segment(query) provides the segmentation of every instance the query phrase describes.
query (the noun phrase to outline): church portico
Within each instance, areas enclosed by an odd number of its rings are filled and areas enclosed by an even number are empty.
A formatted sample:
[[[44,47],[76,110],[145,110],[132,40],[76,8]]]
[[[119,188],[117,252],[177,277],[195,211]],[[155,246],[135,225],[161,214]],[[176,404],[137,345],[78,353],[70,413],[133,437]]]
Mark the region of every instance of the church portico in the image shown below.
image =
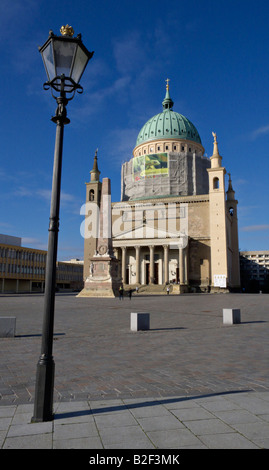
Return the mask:
[[[122,281],[126,285],[145,285],[154,284],[163,285],[169,283],[174,283],[184,285],[188,285],[188,251],[187,247],[182,248],[180,244],[179,240],[167,241],[153,240],[141,240],[140,243],[130,240],[118,241],[114,240],[114,253],[120,264]]]

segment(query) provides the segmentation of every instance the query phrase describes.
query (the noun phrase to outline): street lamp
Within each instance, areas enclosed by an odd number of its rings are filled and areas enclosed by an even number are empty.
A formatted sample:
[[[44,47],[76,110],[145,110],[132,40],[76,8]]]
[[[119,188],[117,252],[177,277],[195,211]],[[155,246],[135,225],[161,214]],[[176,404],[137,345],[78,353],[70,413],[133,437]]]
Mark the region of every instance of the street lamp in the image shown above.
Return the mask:
[[[54,361],[52,354],[56,274],[57,249],[58,239],[62,157],[64,125],[71,121],[67,118],[66,105],[74,96],[76,91],[82,94],[83,90],[79,82],[87,64],[94,54],[86,49],[81,40],[81,34],[73,38],[73,28],[67,25],[60,28],[61,36],[55,36],[51,30],[48,39],[39,50],[42,56],[48,79],[43,86],[46,90],[50,89],[58,105],[52,121],[57,124],[56,131],[51,201],[47,259],[46,266],[43,325],[41,352],[37,366],[34,411],[32,422],[52,421],[53,416]]]

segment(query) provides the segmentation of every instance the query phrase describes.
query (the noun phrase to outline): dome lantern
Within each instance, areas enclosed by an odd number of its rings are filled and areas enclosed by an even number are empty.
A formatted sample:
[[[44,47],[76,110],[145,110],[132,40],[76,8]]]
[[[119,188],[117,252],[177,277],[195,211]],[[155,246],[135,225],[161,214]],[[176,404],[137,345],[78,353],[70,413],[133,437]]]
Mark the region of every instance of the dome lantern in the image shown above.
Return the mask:
[[[164,112],[165,111],[169,109],[171,109],[172,110],[174,103],[171,98],[170,96],[169,89],[169,83],[170,79],[166,79],[167,84],[166,85],[166,95],[162,103],[163,107]]]

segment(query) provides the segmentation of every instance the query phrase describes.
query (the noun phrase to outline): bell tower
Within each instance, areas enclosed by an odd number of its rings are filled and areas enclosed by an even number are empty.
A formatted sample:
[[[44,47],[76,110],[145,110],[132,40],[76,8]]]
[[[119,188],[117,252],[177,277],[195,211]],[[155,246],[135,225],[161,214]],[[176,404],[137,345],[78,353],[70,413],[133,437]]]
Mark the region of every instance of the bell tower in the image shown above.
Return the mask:
[[[100,181],[100,172],[98,168],[97,155],[98,149],[96,149],[94,158],[93,167],[90,173],[90,182],[86,183],[86,194],[85,217],[84,245],[84,280],[88,277],[89,273],[90,265],[90,260],[94,254],[97,249],[98,232],[99,222],[99,213],[101,198],[102,183]]]
[[[226,288],[228,285],[228,270],[227,247],[226,220],[225,175],[226,171],[224,167],[222,167],[222,158],[219,153],[216,133],[211,132],[214,138],[213,150],[213,154],[210,158],[211,164],[211,168],[207,168],[209,179],[209,212],[210,228],[211,250],[211,284],[212,288]]]
[[[237,208],[238,202],[235,198],[235,192],[232,186],[231,174],[229,173],[228,189],[226,193],[226,208],[227,216],[229,223],[229,241],[228,239],[229,247],[229,258],[230,256],[229,265],[229,277],[231,285],[234,289],[240,288],[240,266],[239,255],[238,232],[238,223]]]

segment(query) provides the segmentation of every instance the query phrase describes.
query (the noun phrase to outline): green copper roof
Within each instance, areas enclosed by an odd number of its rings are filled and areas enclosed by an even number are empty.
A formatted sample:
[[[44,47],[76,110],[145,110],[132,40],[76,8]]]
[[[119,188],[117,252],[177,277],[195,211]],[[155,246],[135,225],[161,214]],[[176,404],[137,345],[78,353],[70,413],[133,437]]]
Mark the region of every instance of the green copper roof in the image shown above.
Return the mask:
[[[201,144],[201,140],[198,132],[194,125],[184,116],[172,110],[173,105],[174,103],[170,97],[168,84],[167,86],[166,95],[162,104],[163,106],[163,112],[156,115],[147,121],[140,131],[137,138],[136,145],[137,146],[147,141],[163,139],[186,139]]]

